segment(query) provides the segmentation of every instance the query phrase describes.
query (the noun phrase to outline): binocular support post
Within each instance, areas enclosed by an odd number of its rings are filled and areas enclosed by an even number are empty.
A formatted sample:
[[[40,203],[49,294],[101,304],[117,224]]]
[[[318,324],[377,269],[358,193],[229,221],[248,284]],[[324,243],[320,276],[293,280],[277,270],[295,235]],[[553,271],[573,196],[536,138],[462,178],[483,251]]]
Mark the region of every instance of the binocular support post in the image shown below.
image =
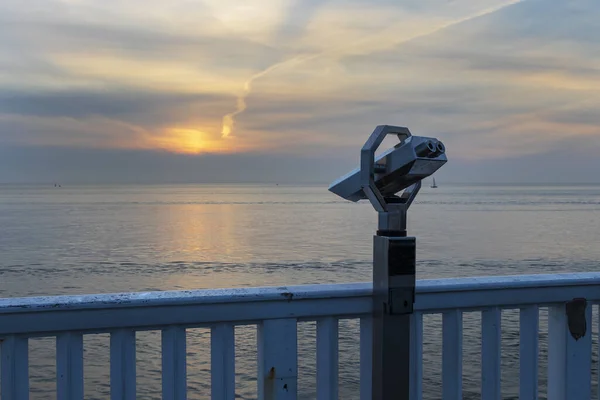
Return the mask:
[[[415,295],[416,257],[416,238],[406,236],[406,228],[407,210],[422,185],[418,182],[407,189],[400,197],[385,198],[385,211],[380,211],[378,230],[374,237],[373,272],[373,337],[372,400],[409,400],[410,392],[410,366],[411,320]]]

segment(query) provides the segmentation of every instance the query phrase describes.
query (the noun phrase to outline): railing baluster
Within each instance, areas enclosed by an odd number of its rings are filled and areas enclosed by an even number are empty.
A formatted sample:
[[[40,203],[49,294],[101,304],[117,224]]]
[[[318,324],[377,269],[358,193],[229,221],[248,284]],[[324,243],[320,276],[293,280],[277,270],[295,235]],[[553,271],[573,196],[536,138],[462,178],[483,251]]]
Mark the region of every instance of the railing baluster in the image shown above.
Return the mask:
[[[338,320],[334,318],[328,318],[317,321],[317,400],[338,400],[338,351],[339,347],[338,330]]]
[[[565,311],[565,304],[557,306],[549,307],[548,318],[548,384],[547,388],[548,394],[548,400],[565,400],[566,378],[566,350],[567,330],[566,325],[567,319]]]
[[[410,400],[422,400],[422,382],[423,366],[422,359],[423,351],[422,353],[423,345],[423,314],[419,312],[415,312],[412,317],[411,326],[412,327],[411,334],[411,342],[410,349],[411,365],[410,374],[411,372],[410,383]]]
[[[57,381],[57,398],[63,400],[82,400],[84,395],[83,376],[83,335],[78,333],[67,332],[58,335],[56,341],[56,359],[57,363],[56,367]]]
[[[18,400],[29,400],[29,390],[28,339],[14,335],[0,339],[1,348],[0,352],[1,358],[1,363],[0,367],[1,379],[0,397],[3,399]]]
[[[214,400],[235,400],[235,330],[233,325],[229,324],[219,324],[211,328],[211,398]]]
[[[568,368],[567,375],[567,389],[566,394],[568,400],[573,399],[591,399],[591,381],[592,377],[591,373],[592,365],[592,304],[588,302],[584,313],[585,317],[586,331],[585,335],[577,340],[576,340],[568,333],[567,350],[567,364]]]
[[[136,400],[136,334],[134,330],[121,329],[110,333],[110,384],[111,400]]]
[[[360,378],[360,400],[370,400],[372,396],[372,356],[373,352],[372,331],[373,321],[371,316],[365,316],[360,319]]]
[[[295,400],[297,396],[297,321],[293,319],[277,319],[275,320],[266,320],[258,325],[258,400]]]
[[[442,384],[443,400],[462,400],[462,312],[458,310],[443,312],[443,327]]]
[[[588,304],[584,313],[585,317],[586,329],[585,335],[576,340],[569,330],[565,304],[550,307],[549,314],[548,377],[548,400],[554,400],[587,399],[591,397],[591,306]],[[582,323],[575,321],[573,327],[578,330],[582,327]]]
[[[538,369],[539,347],[539,310],[537,305],[522,308],[520,311],[520,341],[519,350],[520,354],[519,395],[520,400],[538,400]]]
[[[161,334],[162,350],[162,400],[185,400],[187,396],[186,361],[186,329],[178,326],[172,326],[162,330]]]
[[[501,310],[496,307],[482,311],[482,351],[481,355],[482,371],[481,383],[482,387],[482,400],[501,400],[501,358],[500,354],[501,350]]]

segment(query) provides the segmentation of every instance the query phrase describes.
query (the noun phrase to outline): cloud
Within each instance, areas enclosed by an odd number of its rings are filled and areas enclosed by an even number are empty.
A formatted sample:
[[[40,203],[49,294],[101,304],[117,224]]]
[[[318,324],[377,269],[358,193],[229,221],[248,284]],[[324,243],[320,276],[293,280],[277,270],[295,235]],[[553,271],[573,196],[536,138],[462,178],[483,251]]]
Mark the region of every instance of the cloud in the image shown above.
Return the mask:
[[[590,0],[582,0],[566,3],[552,0],[418,1],[397,2],[381,0],[367,4],[356,0],[267,1],[259,3],[213,0],[207,2],[118,0],[110,5],[93,1],[33,0],[26,5],[15,0],[7,0],[0,5],[3,39],[0,49],[0,143],[18,145],[136,150],[165,150],[177,153],[266,153],[300,157],[322,157],[335,153],[353,157],[375,125],[385,123],[409,126],[415,133],[442,138],[457,163],[482,162],[545,154],[564,147],[564,139],[596,144],[599,134],[595,111],[600,105],[600,46],[592,39],[600,33],[600,9]],[[584,151],[578,146],[568,148],[573,154]],[[542,157],[540,162],[551,163],[551,159]]]
[[[167,108],[176,108],[182,105],[197,104],[207,107],[215,103],[224,103],[229,100],[229,96],[210,94],[185,94],[135,91],[122,88],[115,88],[108,91],[91,91],[77,90],[34,92],[30,91],[16,92],[5,91],[0,94],[0,107],[4,113],[44,117],[65,117],[79,119],[94,116],[103,116],[109,118],[120,118],[139,113],[153,114]]]
[[[237,96],[236,107],[236,111],[226,114],[223,118],[221,134],[223,138],[227,138],[233,132],[235,121],[235,117],[247,109],[246,99],[251,93],[253,80],[258,79],[276,69],[287,64],[288,60],[273,64],[267,68],[253,75],[244,83],[242,92]]]
[[[600,137],[591,138],[575,137],[567,139],[562,138],[554,142],[553,148],[549,149],[543,147],[537,151],[526,155],[518,154],[506,156],[502,158],[494,158],[479,160],[454,159],[436,173],[439,180],[449,182],[474,183],[494,183],[563,184],[600,183],[596,172],[600,169],[600,159],[597,155],[600,148]]]
[[[279,56],[280,51],[268,45],[245,38],[228,35],[195,35],[189,32],[172,30],[162,31],[153,26],[134,27],[130,26],[116,26],[100,24],[89,24],[79,21],[38,21],[34,20],[16,21],[4,21],[5,37],[18,43],[27,45],[30,49],[58,58],[75,53],[82,55],[97,55],[138,60],[144,62],[162,61],[167,57],[175,61],[194,64],[204,69],[223,68],[229,71],[241,70],[248,71],[261,66]],[[233,64],[234,59],[244,59],[243,63]]]
[[[243,182],[302,183],[324,183],[329,175],[344,172],[345,164],[331,168],[331,158],[298,156],[289,154],[257,153],[226,155],[205,154],[197,156],[183,155],[153,150],[108,149],[68,147],[20,146],[0,146],[0,182],[6,183],[19,182],[48,183],[59,182],[64,185],[78,183],[90,184],[107,183],[238,183]]]
[[[175,154],[153,150],[109,149],[67,147],[23,146],[1,145],[0,150],[0,182],[7,183],[19,182],[76,184],[121,183],[236,183],[245,182],[268,183],[301,183],[322,184],[324,191],[329,183],[358,165],[358,149],[344,149],[326,154],[283,154],[268,152],[259,152],[229,155],[206,154],[197,156]],[[452,157],[448,163],[436,173],[437,181],[448,183],[534,183],[538,184],[599,182],[597,172],[600,168],[600,157],[597,157],[598,139],[573,138],[559,141],[556,149],[528,155],[510,155],[501,159],[490,159],[474,161]]]

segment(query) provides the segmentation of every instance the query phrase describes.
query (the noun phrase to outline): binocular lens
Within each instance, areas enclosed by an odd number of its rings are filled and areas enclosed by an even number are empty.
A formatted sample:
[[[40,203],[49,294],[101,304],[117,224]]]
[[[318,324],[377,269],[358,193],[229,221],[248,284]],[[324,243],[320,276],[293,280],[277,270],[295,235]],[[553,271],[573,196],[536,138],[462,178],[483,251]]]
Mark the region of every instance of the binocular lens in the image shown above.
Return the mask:
[[[440,152],[439,151],[436,142],[435,142],[431,140],[427,140],[416,147],[416,152],[418,156],[423,157],[429,157],[436,156],[436,153]]]
[[[441,154],[445,153],[445,147],[441,141],[438,141],[437,144],[437,151],[440,155]]]

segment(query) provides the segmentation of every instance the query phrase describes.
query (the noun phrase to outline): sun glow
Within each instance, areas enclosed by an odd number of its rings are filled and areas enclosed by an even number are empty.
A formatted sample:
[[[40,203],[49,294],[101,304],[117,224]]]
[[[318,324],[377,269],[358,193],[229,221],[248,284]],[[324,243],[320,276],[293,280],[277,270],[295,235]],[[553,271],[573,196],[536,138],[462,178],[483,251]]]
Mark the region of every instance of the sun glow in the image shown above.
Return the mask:
[[[192,155],[213,154],[232,154],[242,152],[255,150],[259,147],[263,148],[265,147],[260,145],[260,140],[256,141],[241,137],[236,137],[234,141],[232,137],[223,138],[215,128],[204,125],[198,125],[195,127],[179,126],[169,127],[162,129],[145,133],[139,142],[144,144],[139,148],[154,149],[159,149],[175,153]]]
[[[209,135],[204,131],[198,129],[188,128],[168,128],[160,138],[155,139],[157,145],[166,150],[178,153],[190,154],[213,153],[219,153],[224,151],[220,142],[220,141],[211,140]]]

